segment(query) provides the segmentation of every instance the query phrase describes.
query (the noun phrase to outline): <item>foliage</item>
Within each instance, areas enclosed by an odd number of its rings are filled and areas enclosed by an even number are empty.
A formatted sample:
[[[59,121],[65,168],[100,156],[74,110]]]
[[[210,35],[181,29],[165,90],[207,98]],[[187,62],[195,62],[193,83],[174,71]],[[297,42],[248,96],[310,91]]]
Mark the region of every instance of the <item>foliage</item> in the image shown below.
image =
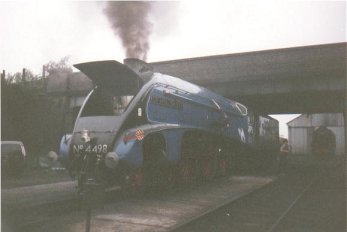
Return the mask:
[[[23,77],[23,73],[21,72],[17,72],[13,74],[9,73],[7,76],[6,81],[8,83],[18,83],[22,82],[33,81],[41,79],[42,77],[38,75],[34,75],[32,71],[28,69],[26,69],[24,79]]]
[[[31,82],[24,82],[30,85],[23,84],[23,82],[16,83],[12,83],[7,80],[1,79],[1,140],[16,140],[23,141],[29,156],[33,155],[33,157],[45,153],[49,150],[56,150],[57,144],[60,138],[59,138],[56,124],[59,125],[60,119],[57,115],[56,110],[56,105],[53,99],[45,94],[44,88],[32,88]]]
[[[9,73],[7,74],[5,79],[3,80],[2,78],[1,82],[2,84],[11,83],[18,83],[35,81],[40,80],[44,77],[40,75],[34,75],[32,71],[29,69],[25,69],[25,74],[23,78],[23,72],[17,72],[13,74]],[[69,63],[69,58],[70,57],[66,56],[57,61],[50,61],[44,65],[45,69],[48,74],[49,75],[55,73],[72,73],[73,69]]]
[[[46,94],[45,89],[45,84],[46,80],[41,76],[34,75],[32,71],[25,69],[25,78],[20,71],[13,74],[7,74],[7,78],[1,77],[1,140],[18,140],[23,141],[28,153],[33,157],[44,154],[50,150],[57,150],[57,145],[60,140],[62,131],[58,125],[62,124],[63,120],[61,112],[61,108],[64,104],[65,100],[55,98]],[[65,57],[57,62],[51,61],[46,64],[46,71],[50,74],[57,72],[66,72],[71,73],[72,69],[68,63],[69,58]]]
[[[53,61],[51,61],[46,64],[45,63],[46,70],[48,73],[50,75],[54,73],[61,72],[72,73],[73,70],[72,69],[70,64],[69,63],[69,57],[67,56],[62,58],[57,62]]]

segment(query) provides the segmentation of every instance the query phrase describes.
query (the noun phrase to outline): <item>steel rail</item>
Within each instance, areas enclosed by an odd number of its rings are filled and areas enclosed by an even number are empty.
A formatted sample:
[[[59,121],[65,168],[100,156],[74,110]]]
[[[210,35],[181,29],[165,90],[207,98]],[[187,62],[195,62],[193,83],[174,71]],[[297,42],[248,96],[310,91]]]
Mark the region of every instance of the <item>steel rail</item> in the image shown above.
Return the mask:
[[[280,224],[283,220],[293,208],[296,204],[303,196],[311,187],[316,181],[316,179],[313,179],[306,188],[298,194],[298,195],[289,206],[280,216],[272,225],[266,232],[273,232]]]

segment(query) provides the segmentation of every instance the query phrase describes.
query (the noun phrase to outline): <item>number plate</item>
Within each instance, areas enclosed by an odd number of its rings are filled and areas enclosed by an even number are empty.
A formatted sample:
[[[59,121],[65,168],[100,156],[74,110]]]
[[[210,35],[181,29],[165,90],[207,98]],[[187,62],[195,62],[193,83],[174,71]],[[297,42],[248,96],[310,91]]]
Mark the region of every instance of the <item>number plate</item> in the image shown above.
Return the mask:
[[[86,145],[81,144],[79,145],[73,145],[73,153],[78,154],[85,152],[86,153],[96,153],[98,154],[103,153],[107,153],[108,149],[108,145],[107,144],[103,144],[91,145],[90,144]]]

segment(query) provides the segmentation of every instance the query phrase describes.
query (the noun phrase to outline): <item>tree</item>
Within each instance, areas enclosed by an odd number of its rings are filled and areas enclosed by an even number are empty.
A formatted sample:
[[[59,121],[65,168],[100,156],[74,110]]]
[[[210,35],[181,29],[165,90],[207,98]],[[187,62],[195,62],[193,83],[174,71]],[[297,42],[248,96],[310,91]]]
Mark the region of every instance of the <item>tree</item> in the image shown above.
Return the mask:
[[[48,63],[44,65],[49,75],[53,74],[54,73],[60,72],[72,73],[72,71],[73,71],[71,66],[69,63],[69,58],[70,57],[66,56],[62,58],[57,62],[53,61],[49,61]]]
[[[41,77],[37,75],[34,75],[32,71],[28,69],[25,69],[25,75],[23,79],[23,73],[21,72],[17,72],[13,74],[8,73],[6,80],[5,78],[5,82],[10,83],[20,83],[24,81],[32,81],[41,79]]]

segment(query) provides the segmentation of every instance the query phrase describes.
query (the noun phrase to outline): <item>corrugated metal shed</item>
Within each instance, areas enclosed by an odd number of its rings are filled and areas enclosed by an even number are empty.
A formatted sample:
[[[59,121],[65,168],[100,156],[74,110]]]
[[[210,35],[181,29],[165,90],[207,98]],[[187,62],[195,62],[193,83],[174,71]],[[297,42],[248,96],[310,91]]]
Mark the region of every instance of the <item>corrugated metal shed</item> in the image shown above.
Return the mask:
[[[344,121],[343,114],[341,113],[323,113],[321,114],[303,114],[299,116],[291,121],[287,123],[288,127],[316,127],[320,126],[339,127],[344,127]]]
[[[299,155],[307,154],[311,154],[311,145],[313,132],[320,126],[324,126],[333,132],[335,136],[336,140],[336,155],[344,155],[345,151],[345,138],[344,119],[342,113],[337,114],[335,113],[328,113],[324,114],[303,114],[298,117],[287,123],[289,136],[288,136],[292,154],[301,154]]]
[[[311,150],[312,134],[314,129],[311,127],[290,127],[292,128],[288,128],[288,138],[291,149],[291,153],[294,154],[310,154]]]

